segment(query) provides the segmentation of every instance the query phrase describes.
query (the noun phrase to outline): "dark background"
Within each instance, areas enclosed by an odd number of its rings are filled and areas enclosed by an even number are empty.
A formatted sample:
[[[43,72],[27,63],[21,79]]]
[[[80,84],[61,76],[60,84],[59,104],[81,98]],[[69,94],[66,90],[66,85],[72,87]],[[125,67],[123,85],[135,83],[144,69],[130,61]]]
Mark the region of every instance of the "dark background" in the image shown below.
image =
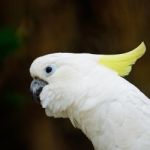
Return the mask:
[[[133,68],[132,73],[127,78],[144,92],[148,96],[150,96],[150,41],[150,1],[148,0],[65,0],[2,0],[0,2],[0,69],[0,126],[0,150],[7,150],[13,149],[18,150],[72,150],[81,149],[92,150],[93,148],[91,144],[85,136],[78,130],[73,128],[68,120],[47,118],[41,106],[32,101],[32,97],[29,90],[31,79],[29,72],[30,65],[35,58],[48,53],[59,52],[84,52],[110,54],[126,52],[138,46],[143,41],[145,41],[147,48],[146,54],[136,64]]]

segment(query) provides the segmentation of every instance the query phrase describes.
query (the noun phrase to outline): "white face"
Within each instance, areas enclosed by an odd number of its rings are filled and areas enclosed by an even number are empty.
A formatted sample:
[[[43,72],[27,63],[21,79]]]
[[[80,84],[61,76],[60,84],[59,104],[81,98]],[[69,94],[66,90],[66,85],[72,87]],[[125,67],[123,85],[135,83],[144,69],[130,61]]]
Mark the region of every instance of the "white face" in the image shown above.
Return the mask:
[[[67,110],[75,104],[81,97],[81,96],[85,96],[83,92],[87,89],[88,82],[92,82],[92,78],[90,77],[96,64],[96,60],[95,62],[91,59],[89,59],[90,55],[86,54],[78,55],[80,54],[69,54],[65,53],[63,54],[60,53],[56,54],[52,54],[40,57],[35,60],[32,64],[30,68],[30,73],[34,80],[35,78],[36,80],[36,84],[32,83],[31,88],[32,92],[37,94],[40,98],[40,102],[41,102],[43,108],[46,108],[46,112],[48,116],[63,117],[67,117],[66,114]],[[38,88],[39,86],[40,90]],[[42,89],[41,87],[42,84]]]

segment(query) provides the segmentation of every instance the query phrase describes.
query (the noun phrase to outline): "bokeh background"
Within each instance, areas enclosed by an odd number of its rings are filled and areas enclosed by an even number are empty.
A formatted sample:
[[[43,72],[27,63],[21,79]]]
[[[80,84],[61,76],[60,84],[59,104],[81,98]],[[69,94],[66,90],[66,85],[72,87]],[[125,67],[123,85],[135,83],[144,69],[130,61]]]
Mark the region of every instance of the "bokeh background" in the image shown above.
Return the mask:
[[[18,150],[74,150],[79,149],[94,150],[90,142],[80,131],[81,130],[74,129],[68,120],[60,119],[55,119],[46,117],[43,109],[37,103],[33,102],[29,89],[31,78],[29,74],[29,69],[30,65],[35,58],[41,55],[56,52],[73,52],[80,53],[84,52],[109,54],[114,53],[121,53],[129,51],[139,45],[141,41],[145,41],[147,48],[147,53],[136,64],[133,68],[132,73],[126,78],[137,86],[148,96],[150,96],[150,30],[150,0],[65,0],[0,0],[0,7],[0,84],[0,150],[7,150],[13,149]]]

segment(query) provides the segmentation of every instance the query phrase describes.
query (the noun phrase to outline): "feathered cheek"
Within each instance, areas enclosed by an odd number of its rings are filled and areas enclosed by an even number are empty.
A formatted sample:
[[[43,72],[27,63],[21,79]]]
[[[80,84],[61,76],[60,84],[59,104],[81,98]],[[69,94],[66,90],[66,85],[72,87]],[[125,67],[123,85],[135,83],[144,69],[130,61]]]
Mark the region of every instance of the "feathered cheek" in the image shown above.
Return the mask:
[[[54,88],[53,86],[53,88],[49,85],[48,85],[44,87],[40,95],[41,103],[42,107],[45,108],[45,111],[48,116],[59,117],[66,117],[66,113],[67,109],[71,104],[71,102],[67,97],[66,92],[60,88]]]
[[[48,85],[44,87],[40,95],[40,99],[42,107],[45,108],[49,105],[52,100],[54,100],[54,93],[52,89],[51,90],[50,85],[49,87]]]

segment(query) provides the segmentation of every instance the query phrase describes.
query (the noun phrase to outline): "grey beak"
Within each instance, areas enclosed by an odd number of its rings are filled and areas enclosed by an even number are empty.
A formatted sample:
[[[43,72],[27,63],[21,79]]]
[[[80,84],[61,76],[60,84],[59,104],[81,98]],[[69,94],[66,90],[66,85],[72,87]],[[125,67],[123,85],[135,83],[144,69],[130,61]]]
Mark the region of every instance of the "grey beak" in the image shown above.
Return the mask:
[[[39,79],[35,79],[31,82],[30,89],[30,90],[33,95],[33,99],[35,100],[39,100],[39,96],[44,86],[47,85],[47,82],[44,81]]]

